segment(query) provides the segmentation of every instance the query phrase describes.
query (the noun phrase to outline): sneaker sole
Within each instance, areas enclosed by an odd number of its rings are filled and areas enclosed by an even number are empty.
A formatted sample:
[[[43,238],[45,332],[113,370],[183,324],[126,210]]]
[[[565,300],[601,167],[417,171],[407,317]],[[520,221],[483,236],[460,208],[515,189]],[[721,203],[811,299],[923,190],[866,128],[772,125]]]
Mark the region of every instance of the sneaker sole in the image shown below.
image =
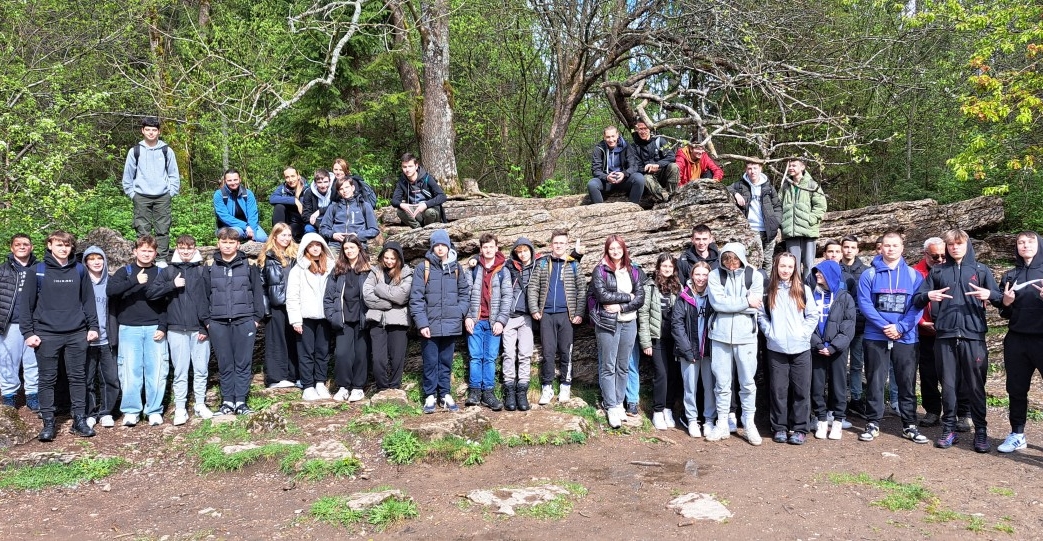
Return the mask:
[[[1009,450],[1004,450],[1001,446],[997,448],[997,451],[1001,453],[1011,453],[1017,451],[1022,450],[1027,448],[1027,444],[1017,446]]]

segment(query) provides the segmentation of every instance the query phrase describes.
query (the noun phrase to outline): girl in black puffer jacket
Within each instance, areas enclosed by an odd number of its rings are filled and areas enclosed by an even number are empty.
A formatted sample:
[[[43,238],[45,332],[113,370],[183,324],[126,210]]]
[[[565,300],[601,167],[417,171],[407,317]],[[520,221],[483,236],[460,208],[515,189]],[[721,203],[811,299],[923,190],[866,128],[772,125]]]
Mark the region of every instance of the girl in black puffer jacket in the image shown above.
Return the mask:
[[[295,334],[289,324],[286,309],[286,282],[289,271],[296,258],[298,247],[294,241],[291,227],[284,223],[278,223],[273,226],[271,234],[266,242],[258,259],[258,264],[262,270],[262,278],[268,318],[265,327],[265,383],[271,388],[294,387],[297,381],[298,359]]]

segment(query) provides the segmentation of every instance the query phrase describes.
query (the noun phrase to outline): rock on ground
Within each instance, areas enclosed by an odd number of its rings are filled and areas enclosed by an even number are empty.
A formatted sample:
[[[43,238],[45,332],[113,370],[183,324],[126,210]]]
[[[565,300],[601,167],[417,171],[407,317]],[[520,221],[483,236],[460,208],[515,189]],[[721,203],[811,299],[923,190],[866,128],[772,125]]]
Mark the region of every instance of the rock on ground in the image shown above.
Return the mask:
[[[593,429],[585,419],[579,416],[547,409],[533,409],[526,412],[509,412],[497,415],[491,417],[492,427],[499,431],[503,437],[519,436],[526,434],[533,436],[539,436],[545,434],[557,434],[567,432],[578,432],[590,435]]]
[[[479,441],[492,426],[490,420],[483,411],[477,408],[468,408],[458,413],[440,412],[433,415],[426,415],[406,419],[403,426],[407,430],[411,431],[420,439],[424,441],[435,441],[451,435],[470,440]]]
[[[328,440],[309,446],[305,453],[305,459],[319,459],[332,462],[350,458],[353,456],[350,450],[341,442],[334,440]]]
[[[392,499],[401,500],[411,500],[398,489],[391,489],[374,492],[364,492],[354,493],[348,496],[347,504],[349,508],[354,511],[362,511],[379,505],[385,501]]]
[[[734,516],[726,507],[709,494],[695,493],[688,493],[675,498],[667,504],[667,508],[674,510],[683,517],[698,520],[712,520],[721,522]]]
[[[384,403],[388,403],[397,405],[408,406],[414,405],[409,402],[409,401],[406,391],[401,389],[385,389],[373,395],[370,399],[370,404],[373,405]]]
[[[490,490],[473,490],[467,494],[467,498],[474,503],[483,506],[493,508],[495,512],[511,516],[515,516],[515,507],[522,506],[531,506],[553,500],[562,495],[569,495],[568,490],[553,484],[541,485],[543,486],[514,488],[502,488]]]

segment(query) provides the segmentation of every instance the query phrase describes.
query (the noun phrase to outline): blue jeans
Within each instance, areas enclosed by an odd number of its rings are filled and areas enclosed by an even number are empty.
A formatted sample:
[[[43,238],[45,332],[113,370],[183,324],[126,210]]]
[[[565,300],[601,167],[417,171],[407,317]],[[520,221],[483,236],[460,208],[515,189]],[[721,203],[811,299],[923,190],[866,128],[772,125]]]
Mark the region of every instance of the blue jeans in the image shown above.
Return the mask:
[[[637,320],[626,322],[618,322],[615,332],[608,332],[599,328],[595,330],[599,354],[599,382],[605,407],[614,407],[621,406],[625,397],[629,368],[629,356],[633,351],[637,335]]]
[[[263,242],[267,241],[268,237],[267,233],[259,226],[255,226],[257,227],[252,227],[254,235],[253,241],[258,242]],[[239,233],[240,239],[242,242],[246,242],[250,240],[245,237],[245,229],[237,227],[231,227]]]
[[[628,375],[626,389],[626,400],[628,404],[639,404],[640,385],[639,362],[642,354],[639,342],[635,342],[633,349],[630,354],[628,360]]]
[[[169,331],[167,335],[174,375],[172,387],[176,409],[185,409],[187,401],[189,366],[193,373],[193,388],[196,405],[201,405],[205,403],[205,398],[208,375],[208,366],[210,354],[210,343],[208,339],[198,341],[199,331]]]
[[[473,333],[467,337],[467,341],[470,358],[469,369],[469,384],[471,388],[492,390],[495,386],[496,370],[495,362],[499,352],[501,337],[493,334],[492,327],[489,320],[480,320],[475,323]]]
[[[19,324],[11,324],[1,338],[0,345],[0,394],[7,395],[14,395],[23,384],[19,377],[19,366],[22,370],[24,379],[24,390],[27,395],[38,393],[39,383],[38,369],[36,358],[36,350],[25,345],[25,340],[21,333]]]
[[[445,337],[433,337],[421,340],[421,352],[423,364],[423,374],[422,385],[424,396],[433,396],[440,397],[446,394],[450,394],[452,364],[455,351],[455,335]]]
[[[140,326],[119,325],[118,361],[120,381],[123,393],[120,408],[124,414],[136,414],[143,413],[147,415],[162,413],[164,395],[168,370],[168,355],[166,338],[155,340],[154,335],[157,330],[158,325]],[[145,397],[144,409],[142,405],[142,390],[143,386]]]

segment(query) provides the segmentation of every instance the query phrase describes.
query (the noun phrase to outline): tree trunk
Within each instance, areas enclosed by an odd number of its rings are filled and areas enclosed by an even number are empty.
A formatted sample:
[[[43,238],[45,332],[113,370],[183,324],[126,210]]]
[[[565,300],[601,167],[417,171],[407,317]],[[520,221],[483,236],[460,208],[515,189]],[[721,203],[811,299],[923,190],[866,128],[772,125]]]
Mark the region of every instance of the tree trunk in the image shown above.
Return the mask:
[[[410,120],[415,134],[420,135],[422,118],[421,104],[423,103],[420,77],[408,54],[412,47],[409,38],[409,27],[401,2],[392,2],[390,11],[391,23],[393,28],[392,33],[395,52],[393,58],[404,90],[414,98],[409,110]]]
[[[448,0],[435,0],[422,3],[420,25],[423,71],[423,119],[420,132],[420,154],[425,169],[432,174],[448,195],[462,193],[455,158],[455,139],[456,135],[453,114],[452,88],[449,79],[449,14],[450,8]]]

